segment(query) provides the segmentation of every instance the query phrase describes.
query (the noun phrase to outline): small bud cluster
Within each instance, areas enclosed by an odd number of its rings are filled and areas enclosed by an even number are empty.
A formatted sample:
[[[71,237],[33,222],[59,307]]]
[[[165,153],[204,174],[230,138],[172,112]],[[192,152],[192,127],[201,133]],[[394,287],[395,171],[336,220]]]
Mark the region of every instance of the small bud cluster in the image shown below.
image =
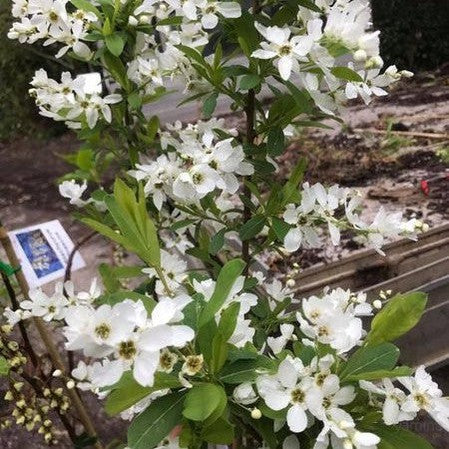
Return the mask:
[[[43,401],[29,390],[24,388],[24,382],[11,382],[10,388],[5,394],[4,399],[11,402],[14,407],[11,414],[17,425],[22,426],[29,432],[35,430],[43,436],[45,443],[50,445],[56,443],[56,439],[52,421],[49,416],[49,413],[52,408],[57,408],[49,405],[47,401]],[[7,428],[13,423],[8,419],[1,424],[1,428]]]
[[[27,363],[27,358],[20,349],[20,347],[18,343],[10,338],[11,331],[12,329],[10,325],[3,325],[0,329],[0,355],[5,358],[8,362],[10,368],[20,374],[23,370],[23,366]]]

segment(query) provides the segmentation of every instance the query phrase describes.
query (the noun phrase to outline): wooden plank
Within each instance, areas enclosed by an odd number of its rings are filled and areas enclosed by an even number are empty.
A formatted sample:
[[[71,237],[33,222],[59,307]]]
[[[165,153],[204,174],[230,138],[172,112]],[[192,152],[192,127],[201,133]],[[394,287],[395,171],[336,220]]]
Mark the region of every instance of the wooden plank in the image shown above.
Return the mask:
[[[337,262],[305,270],[296,279],[297,285],[296,294],[304,297],[321,292],[325,286],[334,287],[350,288],[355,291],[365,291],[370,300],[376,299],[381,290],[390,290],[394,292],[425,291],[429,294],[428,306],[419,325],[409,333],[398,341],[403,363],[413,366],[424,364],[432,369],[449,362],[449,224],[436,228],[421,236],[418,242],[403,240],[388,245],[386,251],[387,257],[383,258],[373,251],[364,251]]]
[[[387,245],[385,249],[386,258],[371,250],[365,250],[339,261],[307,269],[298,275],[295,280],[298,287],[293,291],[298,295],[306,296],[320,292],[326,286],[334,287],[339,286],[346,288],[358,289],[367,288],[404,274],[443,258],[449,254],[449,224],[434,229],[420,236],[418,242],[407,240],[401,240]]]

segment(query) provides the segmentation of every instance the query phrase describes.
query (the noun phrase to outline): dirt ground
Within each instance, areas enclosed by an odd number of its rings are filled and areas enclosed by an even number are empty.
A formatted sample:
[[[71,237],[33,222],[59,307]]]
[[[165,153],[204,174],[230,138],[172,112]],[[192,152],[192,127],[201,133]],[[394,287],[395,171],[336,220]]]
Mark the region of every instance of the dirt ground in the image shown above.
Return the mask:
[[[308,130],[292,143],[280,164],[284,174],[303,155],[310,161],[306,180],[313,182],[337,183],[357,188],[362,192],[368,206],[366,215],[371,217],[382,203],[388,210],[405,210],[408,217],[416,216],[433,226],[449,221],[449,149],[446,161],[441,155],[449,145],[449,68],[433,75],[421,75],[405,85],[400,85],[388,98],[376,100],[369,108],[359,104],[350,107],[344,115],[346,126],[328,130]],[[10,230],[58,218],[75,241],[90,232],[71,218],[68,203],[59,196],[54,179],[67,171],[68,166],[59,156],[77,148],[76,138],[69,133],[48,142],[26,139],[0,144],[0,219]],[[309,251],[299,256],[282,260],[276,257],[266,261],[273,271],[282,272],[294,262],[299,262],[302,268],[318,263],[324,263],[343,257],[360,248],[346,240],[343,247],[338,249],[328,246],[319,251]],[[81,287],[87,287],[94,273],[92,269],[101,262],[111,260],[112,254],[111,246],[100,238],[95,238],[82,248],[81,253],[88,267],[73,274],[73,280]],[[16,428],[0,433],[0,449],[44,449],[41,439]],[[102,435],[109,441],[123,434],[124,424],[104,416],[95,398],[86,397]],[[411,427],[415,430],[431,438],[435,449],[449,448],[446,435],[428,418],[424,417]],[[445,367],[435,372],[445,393],[449,394],[449,369]],[[57,447],[63,449],[72,447],[63,434]],[[377,133],[387,130],[389,125],[391,129],[407,134]],[[429,191],[423,191],[422,181],[428,181]],[[238,119],[227,117],[229,124],[235,124]],[[6,410],[0,400],[0,415]]]

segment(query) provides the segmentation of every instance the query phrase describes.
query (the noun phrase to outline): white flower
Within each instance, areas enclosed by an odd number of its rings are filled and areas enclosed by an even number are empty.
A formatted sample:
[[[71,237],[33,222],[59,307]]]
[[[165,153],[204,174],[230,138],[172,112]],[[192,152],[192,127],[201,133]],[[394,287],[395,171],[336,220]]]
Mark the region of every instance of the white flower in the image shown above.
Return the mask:
[[[29,300],[22,301],[20,304],[21,308],[30,311],[32,316],[41,317],[46,321],[59,320],[64,318],[68,301],[64,296],[61,289],[56,289],[53,295],[49,296],[40,289],[32,289],[29,293]]]
[[[280,28],[276,26],[270,27],[265,27],[260,24],[256,23],[256,27],[259,32],[268,42],[261,42],[262,49],[257,50],[252,53],[252,57],[263,59],[275,59],[277,63],[278,69],[283,80],[289,80],[292,71],[299,72],[300,70],[298,61],[304,61],[307,54],[310,50],[313,44],[313,40],[307,36],[295,36],[290,39],[291,31],[288,27]]]
[[[172,254],[165,250],[161,250],[161,269],[168,286],[173,292],[182,291],[183,289],[183,283],[187,277],[187,263],[175,254]],[[151,277],[156,277],[156,293],[164,295],[168,295],[169,292],[166,292],[164,283],[160,280],[156,272],[153,268],[145,268],[141,271]]]
[[[350,294],[347,301],[341,301],[341,293],[345,294],[343,290],[340,292],[333,292],[326,294],[321,298],[315,296],[302,300],[302,312],[297,312],[297,319],[300,324],[301,330],[306,336],[312,339],[317,339],[320,343],[328,344],[340,353],[347,352],[359,343],[363,335],[362,320],[356,316],[368,311],[363,307],[360,309],[355,306],[351,306],[351,302],[355,301],[356,297],[352,300]]]
[[[234,389],[233,393],[233,397],[236,402],[243,405],[248,405],[253,403],[257,401],[258,397],[251,383],[246,382],[239,385]]]
[[[151,393],[143,399],[124,411],[120,413],[120,417],[124,420],[130,421],[135,415],[139,414],[143,411],[156,399],[160,397],[164,396],[169,393],[170,390],[165,389],[163,390],[159,390]],[[164,445],[160,448],[168,449],[169,445]],[[175,448],[176,446],[174,445],[171,447]],[[176,447],[179,449],[179,445]]]
[[[144,386],[152,386],[154,379],[154,374],[159,364],[160,354],[161,350],[171,346],[179,348],[183,346],[194,338],[194,332],[190,327],[183,325],[174,325],[170,322],[177,317],[180,311],[180,304],[175,303],[175,300],[168,299],[160,301],[152,312],[149,327],[143,331],[139,338],[138,345],[140,352],[137,356],[134,363],[133,375],[137,382]],[[184,307],[184,302],[181,307]]]
[[[323,422],[323,428],[317,438],[313,449],[328,449],[329,446],[336,449],[376,449],[379,442],[380,438],[374,434],[366,432],[361,432],[356,429],[353,418],[346,412],[339,408],[330,408],[326,414],[326,418]]]
[[[188,19],[193,21],[197,20],[197,10],[201,3],[205,2],[202,0],[166,0],[169,6],[174,9],[177,15],[185,16]]]
[[[218,22],[218,14],[219,14],[226,18],[239,18],[241,15],[241,7],[239,3],[231,1],[216,1],[206,0],[201,2],[201,14],[202,12],[201,23],[205,30],[213,29],[217,26]]]
[[[298,359],[294,359],[288,357],[280,363],[277,374],[273,376],[262,376],[257,379],[257,385],[258,391],[268,407],[276,411],[288,408],[287,413],[287,424],[292,432],[299,433],[305,430],[308,424],[308,420],[306,412],[315,399],[310,393],[313,381],[310,377],[303,377],[302,373],[304,368],[302,362]]]
[[[429,374],[425,370],[425,366],[420,366],[416,371],[414,377],[405,377],[397,379],[409,390],[410,394],[402,405],[401,409],[407,413],[416,413],[421,410],[425,410],[439,425],[449,432],[449,399],[443,397],[442,392]]]
[[[62,196],[70,199],[70,204],[74,205],[78,207],[83,207],[89,202],[82,200],[82,196],[87,188],[87,183],[85,180],[82,184],[78,184],[75,180],[67,180],[62,182],[59,186],[59,191]]]
[[[293,325],[289,324],[281,324],[280,329],[281,335],[278,337],[267,337],[267,343],[270,348],[274,354],[279,354],[285,347],[288,342],[297,338],[294,334],[295,329]]]
[[[237,321],[236,327],[231,337],[229,338],[228,343],[232,344],[238,348],[242,348],[248,343],[252,343],[256,331],[251,325],[251,320],[245,319],[243,315],[239,314]]]
[[[394,386],[393,382],[389,379],[383,379],[381,384],[379,385],[366,381],[360,381],[360,387],[372,393],[385,397],[382,410],[385,424],[390,425],[395,425],[403,421],[409,421],[415,419],[416,413],[412,412],[405,412],[401,408],[407,397],[404,391]]]
[[[3,315],[6,319],[8,324],[11,326],[15,326],[17,323],[26,318],[26,315],[25,315],[23,310],[17,309],[19,310],[12,310],[9,306],[4,309]]]

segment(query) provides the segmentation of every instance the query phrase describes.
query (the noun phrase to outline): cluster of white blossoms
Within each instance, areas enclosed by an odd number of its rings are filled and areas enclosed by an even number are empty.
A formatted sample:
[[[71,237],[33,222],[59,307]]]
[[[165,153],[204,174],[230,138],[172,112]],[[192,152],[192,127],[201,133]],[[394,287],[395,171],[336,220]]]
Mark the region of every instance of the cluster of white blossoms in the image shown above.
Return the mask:
[[[356,387],[352,384],[344,386],[335,369],[338,357],[346,358],[348,353],[362,344],[366,334],[363,330],[361,317],[372,315],[373,311],[364,294],[356,294],[340,289],[325,292],[321,297],[314,296],[301,301],[301,310],[296,314],[304,346],[313,348],[315,353],[318,345],[328,345],[336,351],[337,356],[330,354],[315,357],[307,363],[285,351],[276,374],[260,374],[254,383],[246,382],[236,387],[233,394],[234,400],[245,406],[256,403],[260,397],[272,411],[287,410],[285,421],[279,419],[274,428],[281,429],[285,423],[294,434],[303,432],[317,420],[322,422],[322,429],[317,438],[313,449],[340,448],[375,449],[381,438],[374,434],[357,430],[355,418],[344,408],[356,399]],[[395,379],[384,379],[377,383],[361,381],[359,386],[369,392],[371,403],[382,410],[384,424],[391,425],[414,419],[421,410],[427,411],[444,429],[449,430],[449,399],[443,397],[442,392],[425,371],[424,367],[419,367],[413,377],[402,377]],[[281,354],[287,343],[298,340],[297,329],[293,324],[282,324],[279,337],[269,337],[268,346],[275,355]],[[289,436],[294,439],[292,447],[299,447],[296,436]],[[395,386],[394,382],[404,387]]]
[[[383,255],[381,248],[387,239],[392,239],[400,236],[415,238],[418,231],[427,229],[426,225],[416,219],[404,220],[401,212],[387,213],[382,206],[371,223],[364,222],[357,211],[363,200],[355,191],[334,185],[326,189],[320,182],[313,185],[305,182],[300,193],[301,201],[299,205],[288,204],[283,215],[285,222],[292,226],[284,238],[284,248],[289,252],[297,251],[301,247],[315,248],[320,246],[321,240],[318,232],[323,224],[327,225],[332,244],[339,245],[341,230],[349,230],[354,231],[361,242],[367,244]]]
[[[51,118],[56,121],[65,121],[67,126],[73,129],[80,129],[83,123],[87,123],[89,128],[94,128],[100,118],[110,123],[112,119],[112,113],[110,105],[120,102],[123,98],[118,94],[111,94],[104,96],[101,95],[101,78],[94,75],[96,74],[80,75],[72,79],[70,72],[63,72],[60,83],[50,78],[44,69],[40,69],[36,73],[31,83],[32,87],[29,92],[35,99],[36,103],[39,107],[41,115]]]
[[[9,39],[17,39],[21,43],[27,43],[32,44],[39,40],[44,40],[43,46],[50,45],[56,43],[63,44],[56,55],[57,59],[61,57],[71,50],[79,57],[85,59],[90,59],[93,53],[85,42],[90,25],[98,20],[97,16],[93,13],[80,9],[76,9],[72,12],[69,12],[67,6],[69,0],[13,0],[12,11],[12,16],[18,20],[13,24],[8,34]]]
[[[72,282],[58,283],[53,294],[49,296],[40,289],[30,290],[29,299],[21,302],[19,311],[6,309],[5,316],[11,325],[30,317],[40,317],[49,322],[53,321],[63,323],[63,331],[66,341],[65,345],[68,350],[81,350],[85,356],[101,360],[89,365],[82,362],[72,374],[81,384],[81,388],[94,390],[117,383],[125,371],[132,370],[135,380],[145,386],[153,385],[155,373],[159,367],[159,363],[162,351],[169,347],[177,348],[182,347],[194,338],[194,331],[187,326],[177,324],[183,319],[182,310],[192,299],[186,295],[180,295],[174,298],[162,297],[156,305],[152,299],[148,298],[148,304],[144,304],[142,300],[134,301],[126,299],[113,305],[97,303],[101,295],[101,290],[94,279],[89,291],[75,293]]]
[[[376,449],[381,439],[374,433],[359,430],[350,407],[360,389],[368,391],[371,406],[382,411],[383,421],[387,426],[414,419],[421,410],[428,412],[444,429],[449,430],[449,401],[422,367],[418,368],[414,376],[382,379],[377,382],[359,381],[359,387],[339,376],[336,365],[347,358],[356,347],[363,346],[365,334],[362,327],[362,317],[373,315],[373,309],[362,293],[357,294],[339,288],[324,291],[323,295],[292,302],[301,305],[296,314],[288,312],[284,306],[278,318],[286,319],[277,333],[275,328],[260,351],[272,353],[271,358],[280,358],[275,372],[260,367],[254,380],[237,385],[233,393],[234,401],[248,408],[261,399],[273,411],[285,411],[285,418],[276,419],[275,428],[280,429],[286,424],[292,433],[287,442],[298,448],[297,435],[318,422],[322,425],[313,449],[339,448]],[[81,350],[86,357],[95,359],[90,363],[81,361],[71,374],[80,389],[94,391],[102,397],[107,396],[107,388],[117,383],[126,372],[131,372],[135,380],[143,386],[154,386],[158,372],[176,374],[182,388],[193,388],[192,379],[202,375],[204,368],[203,354],[195,354],[192,342],[195,338],[195,331],[183,323],[185,308],[193,301],[209,302],[216,288],[216,282],[210,279],[189,281],[185,275],[178,279],[178,286],[173,297],[159,295],[159,302],[127,299],[111,305],[101,303],[103,296],[95,280],[88,292],[75,293],[73,283],[58,284],[53,295],[49,296],[38,290],[31,291],[30,299],[21,303],[21,309],[10,323],[33,316],[61,323],[67,350]],[[237,348],[252,347],[256,330],[251,326],[251,311],[258,303],[258,295],[244,291],[244,276],[239,276],[236,280],[215,317],[217,324],[223,311],[235,303],[240,304],[236,328],[227,342]],[[277,281],[268,284],[260,273],[254,275],[273,301],[270,310],[274,311],[290,292]],[[150,405],[154,400],[172,391],[164,387],[151,393],[122,414],[123,419],[129,419]],[[308,362],[286,351],[288,343],[297,342],[304,348],[310,348],[314,355]],[[185,287],[189,282],[191,296],[181,291],[183,282]],[[254,420],[260,418],[260,409],[253,409]],[[180,276],[185,267],[178,266],[175,277]],[[323,354],[318,351],[318,347],[331,349]],[[10,320],[12,312],[8,311],[4,313]]]
[[[388,67],[383,74],[379,73],[384,63],[379,54],[379,32],[371,32],[370,5],[368,0],[353,0],[351,1],[321,2],[317,4],[327,16],[327,21],[322,21],[320,14],[300,6],[296,26],[272,26],[266,27],[261,24],[256,24],[257,30],[267,40],[261,43],[261,48],[253,52],[252,57],[262,59],[273,60],[283,80],[289,80],[294,72],[297,77],[300,85],[308,91],[318,107],[327,113],[334,113],[345,100],[360,97],[368,104],[373,96],[384,96],[388,93],[383,89],[403,77],[413,76],[409,71],[398,71],[395,66]],[[339,75],[342,54],[352,58],[343,69],[348,68],[357,72],[360,77],[359,81],[349,80]]]
[[[346,353],[359,344],[364,336],[362,317],[372,315],[372,306],[366,302],[366,295],[362,293],[354,294],[347,290],[339,288],[331,291],[326,291],[322,297],[313,296],[302,301],[302,311],[298,312],[296,316],[303,334],[311,340],[328,345],[337,351],[338,354]]]
[[[136,165],[136,169],[129,172],[134,178],[145,183],[144,192],[152,198],[154,204],[159,211],[168,199],[183,204],[196,204],[208,194],[217,190],[223,193],[232,194],[236,193],[240,186],[237,176],[248,176],[254,172],[253,166],[245,160],[243,147],[236,142],[232,135],[228,139],[220,140],[217,130],[223,130],[223,120],[214,119],[207,122],[202,122],[182,128],[180,123],[168,127],[168,131],[162,133],[161,138],[162,151],[166,151],[155,160],[147,159]]]
[[[241,16],[241,7],[238,2],[228,1],[202,0],[167,0],[163,1],[153,0],[144,0],[142,4],[136,9],[130,19],[130,23],[135,25],[151,23],[152,19],[156,18],[160,20],[167,19],[174,14],[176,17],[182,17],[185,23],[198,23],[206,30],[212,30],[218,25],[219,17],[230,18],[237,18]]]
[[[438,386],[432,379],[423,366],[417,369],[414,377],[404,377],[398,379],[399,383],[405,388],[406,392],[395,386],[390,379],[385,379],[377,384],[366,381],[360,381],[360,386],[371,394],[371,400],[382,402],[383,418],[386,425],[393,425],[405,421],[410,421],[415,419],[417,415],[421,410],[425,410],[440,426],[449,432],[449,399],[444,397],[442,392]]]
[[[287,409],[286,422],[292,433],[302,433],[317,420],[321,422],[322,428],[312,449],[341,448],[375,449],[381,440],[378,436],[372,433],[357,430],[355,418],[343,407],[352,403],[356,397],[355,387],[351,385],[342,386],[340,378],[330,370],[336,361],[332,354],[320,358],[316,357],[306,366],[301,359],[288,356],[280,363],[277,373],[273,375],[260,375],[254,385],[247,383],[239,385],[234,391],[234,399],[245,406],[257,401],[260,396],[269,408],[275,411]],[[417,413],[422,410],[427,411],[444,429],[449,430],[449,400],[442,397],[442,392],[425,371],[425,367],[419,367],[414,377],[404,377],[396,379],[405,389],[396,388],[391,379],[383,380],[380,386],[361,380],[361,387],[367,389],[383,408],[383,419],[386,425],[390,425],[416,418]],[[292,435],[295,444],[291,447],[299,447],[297,437]],[[284,423],[278,423],[280,428]]]

